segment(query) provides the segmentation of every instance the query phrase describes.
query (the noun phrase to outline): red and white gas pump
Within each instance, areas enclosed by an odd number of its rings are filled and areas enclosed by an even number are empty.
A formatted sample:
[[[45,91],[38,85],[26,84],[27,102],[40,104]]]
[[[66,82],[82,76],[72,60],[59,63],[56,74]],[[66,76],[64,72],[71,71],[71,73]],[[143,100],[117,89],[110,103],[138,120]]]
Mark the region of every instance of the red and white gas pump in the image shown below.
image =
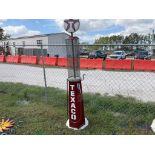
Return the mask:
[[[82,87],[80,73],[80,62],[79,43],[79,38],[77,37],[73,37],[73,33],[77,31],[79,28],[80,24],[79,20],[76,20],[70,19],[68,20],[64,20],[64,27],[67,32],[71,33],[71,35],[66,39],[67,49],[67,54],[68,72],[67,86],[68,88],[68,119],[66,125],[70,128],[75,129],[73,130],[83,129],[88,125],[88,121],[85,117],[84,112],[84,107],[82,91]]]

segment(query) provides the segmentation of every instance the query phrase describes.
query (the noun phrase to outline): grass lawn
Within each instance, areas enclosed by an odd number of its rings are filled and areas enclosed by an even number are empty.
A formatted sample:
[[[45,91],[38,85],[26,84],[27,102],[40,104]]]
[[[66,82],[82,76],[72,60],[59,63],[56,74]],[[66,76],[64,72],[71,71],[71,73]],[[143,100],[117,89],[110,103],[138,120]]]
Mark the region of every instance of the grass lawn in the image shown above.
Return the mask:
[[[23,121],[22,127],[16,129],[16,134],[21,135],[21,134],[28,135],[49,135],[76,134],[85,135],[92,134],[90,135],[113,134],[153,134],[150,128],[152,121],[155,117],[155,103],[143,103],[132,98],[126,98],[118,95],[113,97],[109,96],[102,96],[99,94],[84,94],[85,114],[89,121],[89,126],[83,130],[76,131],[69,129],[65,126],[67,119],[67,107],[66,91],[54,88],[48,88],[48,100],[46,103],[44,97],[44,88],[40,87],[26,85],[18,83],[17,84],[0,82],[0,118],[5,117],[9,117],[13,118],[16,122]]]

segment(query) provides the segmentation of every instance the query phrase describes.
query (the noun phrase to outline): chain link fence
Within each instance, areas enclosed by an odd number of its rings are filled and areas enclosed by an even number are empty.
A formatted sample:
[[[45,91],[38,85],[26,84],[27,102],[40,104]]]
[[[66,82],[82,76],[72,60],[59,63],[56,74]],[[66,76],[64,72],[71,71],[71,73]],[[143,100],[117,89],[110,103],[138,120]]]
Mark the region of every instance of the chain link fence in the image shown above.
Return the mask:
[[[84,96],[85,109],[85,113],[90,121],[90,126],[99,126],[98,131],[97,132],[93,132],[93,128],[89,130],[95,134],[153,134],[150,126],[152,122],[155,117],[155,73],[150,71],[118,70],[109,70],[101,69],[103,70],[93,69],[81,69],[81,77],[84,77],[82,84]],[[67,67],[53,66],[46,65],[45,66],[43,62],[42,65],[38,64],[41,58],[44,63],[44,57],[49,56],[48,51],[44,51],[44,45],[40,47],[39,53],[26,50],[26,53],[31,52],[27,55],[32,55],[32,54],[37,56],[37,65],[16,63],[0,63],[0,81],[1,85],[0,89],[0,93],[5,95],[5,92],[10,91],[12,94],[17,93],[18,97],[16,100],[16,104],[28,104],[31,102],[42,102],[46,104],[53,104],[65,109],[64,115],[67,119],[67,82],[68,74]],[[81,56],[81,59],[86,58],[87,60],[88,54]],[[134,60],[134,56],[130,56],[125,58]],[[9,86],[8,82],[15,83],[18,85],[13,85]],[[154,61],[154,55],[152,55],[152,60],[147,61]],[[88,47],[88,45],[82,45],[82,47]],[[19,84],[20,83],[25,84],[24,87]],[[112,51],[108,51],[110,55]],[[26,44],[24,48],[28,47]],[[60,58],[56,56],[57,60]],[[17,45],[16,47],[15,47],[17,52]]]

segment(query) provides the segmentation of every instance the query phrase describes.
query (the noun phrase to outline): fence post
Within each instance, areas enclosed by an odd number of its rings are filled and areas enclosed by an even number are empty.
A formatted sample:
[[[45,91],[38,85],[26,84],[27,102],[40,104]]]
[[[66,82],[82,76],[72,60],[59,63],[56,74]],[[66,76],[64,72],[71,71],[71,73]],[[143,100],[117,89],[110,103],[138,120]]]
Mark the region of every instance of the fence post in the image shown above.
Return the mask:
[[[15,56],[19,54],[16,53],[16,47],[15,42],[13,42],[14,52],[15,50],[14,54]],[[12,51],[12,53],[13,53],[13,52]]]
[[[46,104],[48,100],[47,97],[48,97],[47,94],[47,87],[46,74],[44,62],[44,56],[43,49],[43,45],[41,43],[41,49],[42,61],[42,65],[44,78],[45,90],[45,94]]]

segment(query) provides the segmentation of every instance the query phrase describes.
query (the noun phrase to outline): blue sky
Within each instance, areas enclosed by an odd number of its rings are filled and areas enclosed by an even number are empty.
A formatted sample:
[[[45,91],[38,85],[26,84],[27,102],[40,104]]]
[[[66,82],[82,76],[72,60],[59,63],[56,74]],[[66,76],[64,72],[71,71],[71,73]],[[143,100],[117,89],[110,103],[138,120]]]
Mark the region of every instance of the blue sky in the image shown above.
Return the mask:
[[[55,24],[54,20],[38,19],[9,19],[4,22],[3,23],[1,26],[2,27],[9,27],[7,26],[17,27],[23,25],[29,30],[35,31],[39,31],[41,34],[52,33],[60,32],[60,30],[56,23]],[[13,34],[13,36],[16,36],[16,34]]]
[[[101,36],[118,35],[118,34],[127,35],[133,32],[136,32],[142,34],[146,34],[151,32],[152,31],[150,30],[155,28],[155,20],[151,19],[81,19],[80,22],[80,28],[78,32],[75,34],[80,37],[81,42],[89,42],[91,43],[95,41],[95,39]],[[1,20],[0,21],[0,27],[4,28],[5,32],[9,34],[13,37],[28,36],[39,34],[44,34],[53,33],[64,32],[63,23],[63,19],[34,19],[9,19],[5,20],[3,19]]]

